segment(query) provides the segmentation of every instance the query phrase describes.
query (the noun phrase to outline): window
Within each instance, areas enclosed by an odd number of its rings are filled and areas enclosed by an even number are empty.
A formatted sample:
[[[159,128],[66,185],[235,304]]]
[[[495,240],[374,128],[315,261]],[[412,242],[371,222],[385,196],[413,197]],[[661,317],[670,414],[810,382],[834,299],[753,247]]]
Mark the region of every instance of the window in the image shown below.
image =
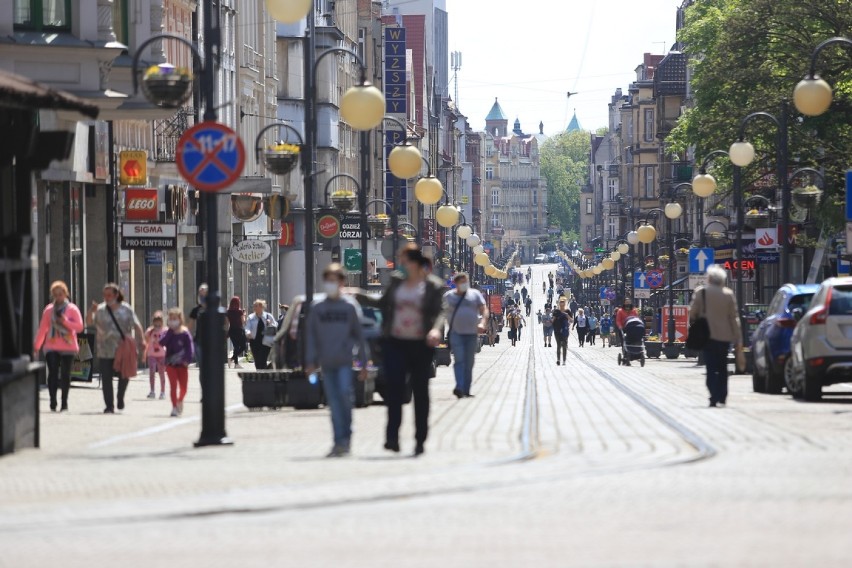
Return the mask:
[[[619,227],[619,219],[615,217],[608,217],[607,221],[608,231],[607,229],[608,234],[608,238],[613,239],[618,237]]]
[[[494,206],[499,206],[500,202],[499,195],[499,189],[492,189],[491,198],[491,205]]]
[[[492,215],[491,222],[491,226],[495,228],[500,226],[500,220],[499,215],[495,213],[495,214]]]
[[[650,109],[646,109],[644,112],[644,141],[648,142],[652,142],[654,139],[654,110]]]
[[[538,229],[538,213],[534,211],[532,219],[533,227],[534,228]]]
[[[128,11],[128,0],[114,0],[113,7],[113,30],[118,42],[128,46],[129,38]]]
[[[645,198],[654,198],[656,194],[655,191],[655,182],[654,184],[655,177],[654,170],[654,166],[649,166],[644,168],[645,172],[644,188],[644,192]]]
[[[486,166],[486,179],[491,181],[494,177],[494,166],[490,164]]]
[[[14,28],[38,30],[47,29],[70,29],[71,0],[13,0]]]
[[[586,198],[586,214],[593,214],[593,199],[591,198]]]
[[[618,178],[609,177],[608,180],[608,201],[614,201],[616,197],[619,193],[619,182]]]

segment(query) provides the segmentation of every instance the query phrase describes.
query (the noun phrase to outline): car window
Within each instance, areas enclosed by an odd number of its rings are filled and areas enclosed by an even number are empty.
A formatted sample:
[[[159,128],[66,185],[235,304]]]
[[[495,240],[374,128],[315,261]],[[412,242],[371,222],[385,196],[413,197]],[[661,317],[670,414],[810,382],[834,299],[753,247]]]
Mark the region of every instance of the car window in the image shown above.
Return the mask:
[[[783,304],[783,300],[785,296],[785,292],[783,290],[779,290],[775,295],[772,300],[768,309],[768,314],[776,314],[781,311]]]
[[[833,288],[831,296],[831,300],[829,308],[829,315],[852,315],[852,286],[838,286]]]
[[[795,309],[801,308],[805,311],[807,311],[812,300],[814,295],[809,293],[804,294],[798,294],[793,296],[790,300],[786,308],[791,312]]]

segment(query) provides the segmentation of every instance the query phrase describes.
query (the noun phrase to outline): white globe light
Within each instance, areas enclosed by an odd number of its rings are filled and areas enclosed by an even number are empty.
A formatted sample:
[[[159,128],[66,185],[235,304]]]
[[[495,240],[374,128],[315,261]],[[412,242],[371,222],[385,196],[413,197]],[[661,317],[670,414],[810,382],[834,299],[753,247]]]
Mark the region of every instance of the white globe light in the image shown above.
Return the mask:
[[[415,196],[418,201],[425,205],[433,205],[439,202],[443,194],[443,185],[435,176],[429,176],[420,179],[415,186]]]
[[[458,209],[450,205],[444,205],[439,207],[436,213],[436,219],[439,225],[445,228],[452,227],[458,223],[460,215]]]
[[[729,156],[732,163],[737,166],[742,167],[748,166],[755,159],[755,151],[754,147],[750,142],[744,141],[739,141],[732,144],[729,150]]]
[[[639,241],[643,243],[648,244],[654,241],[656,237],[656,230],[653,226],[649,225],[641,225],[637,231]]]
[[[710,197],[716,191],[717,185],[715,178],[709,174],[699,174],[693,179],[692,186],[693,192],[697,197],[704,198]]]
[[[814,78],[807,77],[798,83],[795,87],[793,97],[796,108],[803,114],[809,116],[818,116],[826,112],[829,108],[833,99],[832,87],[825,81],[817,76],[812,77]]]
[[[474,259],[475,263],[480,266],[486,266],[490,263],[490,259],[486,253],[483,252],[476,255]]]
[[[467,245],[471,247],[475,247],[481,244],[481,239],[477,234],[473,233],[467,237],[466,240]]]
[[[457,230],[457,236],[461,239],[466,239],[471,236],[473,231],[471,227],[467,225],[461,225]]]
[[[610,258],[604,258],[601,263],[605,271],[606,270],[611,270],[615,267],[615,262]]]
[[[401,179],[409,179],[417,176],[420,172],[422,164],[422,158],[418,149],[414,146],[410,144],[396,145],[388,156],[388,166],[394,176]]]
[[[627,234],[627,240],[630,245],[635,245],[639,243],[639,239],[638,234],[636,231],[632,231]]]
[[[682,215],[683,209],[679,203],[673,202],[665,205],[664,212],[665,216],[669,219],[673,220],[678,218]]]
[[[306,18],[311,9],[312,4],[312,0],[266,0],[267,9],[271,17],[275,20],[282,23],[289,24],[296,23],[305,18]]]
[[[611,259],[616,262],[620,260],[622,255],[617,249],[616,251],[612,252],[610,256]]]
[[[385,99],[381,91],[369,83],[350,87],[343,96],[340,103],[340,114],[344,121],[350,125],[354,130],[364,131],[374,129],[382,123],[386,106]]]
[[[474,254],[478,254],[484,252],[484,247],[481,245],[477,245],[473,247],[472,250]]]
[[[591,269],[594,275],[600,275],[603,271],[603,267],[599,265],[597,265]]]
[[[629,245],[626,243],[619,243],[617,247],[617,251],[623,255],[623,254],[627,254],[629,251]]]
[[[487,276],[493,277],[497,275],[498,271],[498,270],[495,266],[491,265],[490,265],[485,268],[485,272]]]

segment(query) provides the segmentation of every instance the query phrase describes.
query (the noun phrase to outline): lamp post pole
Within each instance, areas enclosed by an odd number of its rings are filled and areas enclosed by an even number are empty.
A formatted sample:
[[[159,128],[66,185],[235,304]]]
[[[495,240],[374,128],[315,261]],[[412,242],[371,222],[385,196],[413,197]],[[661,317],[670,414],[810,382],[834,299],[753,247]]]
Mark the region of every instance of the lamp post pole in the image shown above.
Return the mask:
[[[370,185],[370,131],[360,131],[360,146],[361,154],[360,159],[361,177],[360,190],[358,196],[358,200],[360,215],[360,219],[361,235],[360,239],[361,259],[361,272],[359,282],[361,288],[366,289],[369,283],[368,272],[368,236],[367,231],[368,223],[367,202]]]
[[[299,316],[304,324],[307,314],[312,302],[315,284],[315,267],[314,242],[315,238],[314,217],[314,201],[316,138],[317,122],[315,100],[315,66],[314,59],[316,47],[316,27],[314,6],[312,6],[307,18],[307,29],[303,44],[304,101],[305,121],[305,145],[302,164],[304,175],[304,198],[305,216],[304,239],[305,269],[305,301]]]
[[[739,312],[741,329],[744,343],[747,336],[747,323],[745,319],[744,298],[744,294],[742,278],[742,264],[743,248],[742,231],[744,220],[744,213],[742,205],[741,170],[739,166],[733,165],[733,181],[734,207],[736,211],[737,230],[736,233],[736,277],[736,296]]]

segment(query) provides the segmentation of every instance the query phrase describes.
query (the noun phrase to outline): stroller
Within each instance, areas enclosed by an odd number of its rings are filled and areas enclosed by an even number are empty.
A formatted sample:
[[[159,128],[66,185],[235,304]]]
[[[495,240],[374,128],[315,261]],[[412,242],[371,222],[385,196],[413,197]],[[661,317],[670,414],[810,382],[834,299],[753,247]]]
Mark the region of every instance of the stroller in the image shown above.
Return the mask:
[[[625,322],[622,332],[623,336],[622,347],[622,351],[618,355],[618,361],[619,365],[629,366],[631,361],[640,360],[640,366],[644,367],[645,361],[644,341],[645,327],[643,320],[637,316],[631,316]]]

